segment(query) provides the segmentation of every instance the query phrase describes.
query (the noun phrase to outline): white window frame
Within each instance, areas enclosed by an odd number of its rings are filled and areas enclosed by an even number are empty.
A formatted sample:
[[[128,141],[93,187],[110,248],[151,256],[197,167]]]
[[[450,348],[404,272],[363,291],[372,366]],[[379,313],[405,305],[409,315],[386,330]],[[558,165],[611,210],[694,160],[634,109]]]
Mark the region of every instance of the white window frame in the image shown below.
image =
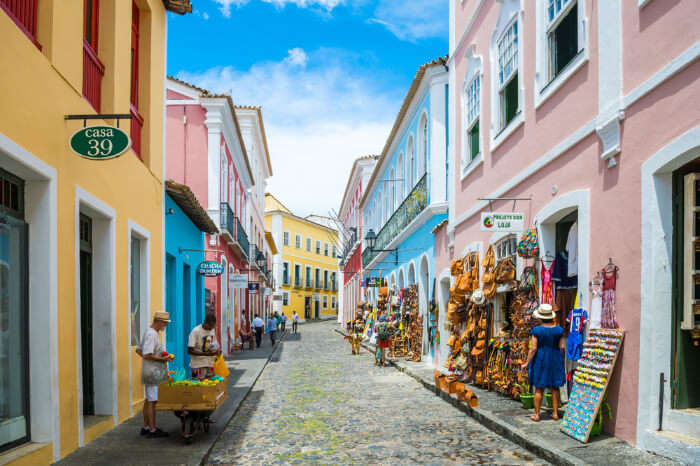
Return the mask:
[[[336,296],[331,296],[331,309],[335,310],[337,305]]]
[[[295,248],[297,249],[301,249],[302,245],[301,240],[301,235],[297,234],[295,234]]]
[[[328,269],[324,269],[323,272],[323,288],[324,290],[328,290],[330,287],[330,281],[329,283],[330,274]]]
[[[337,251],[337,247],[338,246],[334,245],[332,247],[332,258],[337,258],[338,256]]]
[[[419,119],[416,141],[417,139],[418,152],[416,172],[416,180],[413,182],[416,183],[427,173],[428,167],[429,141],[429,120],[426,111],[423,111]]]
[[[328,295],[323,294],[322,303],[323,309],[328,309]]]
[[[415,176],[416,172],[415,167],[415,147],[413,134],[410,134],[408,137],[406,149],[406,170],[405,172],[407,177],[406,190],[405,196],[407,196],[412,190],[415,185],[416,181]]]
[[[491,70],[491,90],[490,94],[491,108],[490,143],[490,152],[496,150],[524,121],[524,103],[523,68],[524,48],[523,13],[520,0],[501,0],[499,18],[491,40],[490,48]],[[511,74],[503,83],[500,82],[499,53],[498,44],[512,26],[517,23],[517,66]],[[518,101],[518,107],[515,117],[503,128],[501,124],[502,111],[501,106],[501,93],[510,81],[512,73],[517,73]],[[481,130],[484,125],[479,125]]]
[[[321,254],[321,242],[320,240],[316,240],[316,254]]]
[[[397,208],[401,204],[404,199],[406,195],[405,190],[406,185],[407,185],[405,177],[404,160],[404,155],[402,151],[399,154],[397,166],[397,179],[400,180],[400,189],[398,190],[397,201]]]
[[[285,246],[289,246],[290,242],[290,232],[288,231],[283,231],[283,245]]]
[[[326,256],[326,258],[329,254],[329,245],[326,241],[324,244],[324,256]]]
[[[313,246],[313,241],[311,237],[306,237],[306,248],[307,252],[312,252]]]
[[[285,291],[283,291],[283,306],[289,306],[289,292]]]
[[[314,287],[317,288],[321,288],[321,269],[317,267],[315,268],[314,269]]]
[[[302,287],[303,283],[303,279],[302,266],[301,264],[295,262],[294,265],[294,280],[293,282],[295,287]],[[298,266],[299,273],[297,276],[297,268]],[[299,278],[299,282],[297,285],[297,278]]]
[[[283,285],[289,286],[291,282],[291,273],[290,264],[287,260],[283,262],[282,277]],[[284,272],[284,268],[286,264],[287,274],[286,280],[285,281]]]
[[[313,288],[313,279],[312,272],[313,268],[310,266],[306,265],[305,268],[305,280],[304,282],[305,288]]]
[[[461,134],[462,140],[461,174],[461,181],[463,180],[483,162],[484,144],[484,127],[483,120],[481,116],[481,103],[483,100],[483,58],[475,53],[475,44],[471,44],[467,49],[465,56],[467,60],[467,70],[465,77],[462,94],[462,130]],[[477,122],[480,122],[479,135],[479,152],[473,160],[470,160],[471,152],[471,144],[469,134]],[[475,115],[470,115],[469,104],[469,92],[472,86],[477,79],[479,80],[478,97],[478,108]]]
[[[545,102],[589,60],[588,27],[588,20],[586,16],[585,0],[568,0],[568,4],[562,8],[551,23],[548,18],[548,0],[537,0],[536,7],[536,68],[534,88],[534,103],[536,110]],[[578,9],[578,53],[568,65],[557,75],[553,77],[549,77],[549,34],[559,23],[563,17],[574,7]],[[598,27],[607,27],[604,23]]]

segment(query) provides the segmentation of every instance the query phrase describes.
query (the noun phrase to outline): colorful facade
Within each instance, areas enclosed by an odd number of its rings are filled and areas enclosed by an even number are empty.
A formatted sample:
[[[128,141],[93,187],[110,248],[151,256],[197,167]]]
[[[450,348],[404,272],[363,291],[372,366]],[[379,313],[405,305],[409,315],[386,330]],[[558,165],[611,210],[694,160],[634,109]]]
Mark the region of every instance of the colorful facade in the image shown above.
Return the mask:
[[[271,232],[278,249],[273,261],[273,274],[275,286],[273,293],[273,312],[284,312],[289,318],[295,310],[301,321],[336,318],[338,303],[338,272],[337,231],[327,226],[293,214],[271,194],[266,194],[265,217],[266,229]]]
[[[3,323],[0,377],[0,449],[3,460],[11,458],[31,464],[45,464],[61,458],[139,411],[144,394],[140,378],[141,361],[134,348],[150,320],[151,313],[163,308],[164,190],[163,149],[163,78],[165,71],[166,6],[159,0],[139,0],[135,2],[102,2],[98,11],[95,0],[68,2],[0,2],[0,39],[3,43],[1,96],[4,111],[0,119],[0,166],[3,189],[0,254],[7,279],[0,284],[4,298],[0,314]],[[133,118],[119,122],[130,135],[132,148],[117,158],[99,162],[78,156],[69,147],[70,136],[85,125],[117,125],[116,120],[66,120],[66,115],[92,115],[103,114],[130,114]],[[139,283],[132,283],[131,267],[140,269]],[[130,255],[136,249],[139,261]]]
[[[607,394],[614,416],[604,430],[632,444],[691,464],[698,459],[696,410],[700,407],[700,351],[693,344],[700,336],[700,319],[695,311],[695,252],[698,161],[700,154],[700,114],[693,104],[700,96],[698,5],[692,1],[666,2],[657,1],[595,2],[590,0],[469,2],[450,1],[449,114],[449,223],[435,232],[436,262],[441,310],[445,309],[450,287],[449,261],[471,251],[484,251],[493,244],[500,259],[513,254],[519,275],[525,263],[511,248],[521,232],[493,233],[482,231],[480,213],[490,211],[526,213],[526,228],[536,224],[541,254],[559,255],[575,221],[578,261],[571,273],[577,278],[580,304],[590,310],[593,298],[588,285],[611,260],[618,266],[616,316],[620,327],[626,330],[624,347]],[[496,315],[503,315],[508,290],[503,288],[493,300]],[[660,382],[664,388],[663,405],[659,412]],[[665,433],[657,432],[661,420]]]
[[[188,186],[220,230],[219,235],[207,235],[205,240],[206,258],[220,263],[224,269],[220,276],[205,278],[205,311],[217,314],[217,334],[225,355],[230,353],[235,349],[242,318],[242,312],[247,306],[247,288],[234,288],[229,279],[234,274],[248,274],[251,261],[249,233],[245,219],[249,217],[248,206],[248,190],[254,185],[254,179],[232,99],[227,95],[213,94],[203,89],[173,78],[167,78],[167,178]],[[175,261],[174,257],[166,255],[166,265]]]

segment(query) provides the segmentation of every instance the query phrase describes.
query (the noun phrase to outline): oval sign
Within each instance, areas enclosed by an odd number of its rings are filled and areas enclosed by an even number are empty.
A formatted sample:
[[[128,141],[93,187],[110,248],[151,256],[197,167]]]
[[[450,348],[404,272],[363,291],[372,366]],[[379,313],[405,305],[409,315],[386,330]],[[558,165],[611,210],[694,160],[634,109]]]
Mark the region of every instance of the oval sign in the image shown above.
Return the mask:
[[[111,126],[91,126],[79,130],[74,133],[70,140],[70,147],[74,152],[83,157],[94,160],[105,160],[117,157],[127,151],[131,145],[131,141],[128,135],[121,129]]]
[[[199,274],[209,277],[215,277],[221,275],[223,272],[223,266],[219,263],[215,261],[205,261],[200,263],[197,270]]]

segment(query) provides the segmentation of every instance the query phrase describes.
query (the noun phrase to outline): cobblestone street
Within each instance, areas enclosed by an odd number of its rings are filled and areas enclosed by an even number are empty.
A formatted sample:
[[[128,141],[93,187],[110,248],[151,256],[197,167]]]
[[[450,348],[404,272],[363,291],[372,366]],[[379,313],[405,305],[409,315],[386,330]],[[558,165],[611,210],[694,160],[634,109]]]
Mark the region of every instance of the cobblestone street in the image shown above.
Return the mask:
[[[360,356],[350,356],[350,346],[333,330],[335,323],[322,323],[300,326],[300,334],[287,336],[260,377],[246,400],[214,446],[208,459],[210,464],[311,464],[545,464],[542,460],[485,428],[424,388],[416,381],[390,367],[375,367],[371,358],[364,349]]]

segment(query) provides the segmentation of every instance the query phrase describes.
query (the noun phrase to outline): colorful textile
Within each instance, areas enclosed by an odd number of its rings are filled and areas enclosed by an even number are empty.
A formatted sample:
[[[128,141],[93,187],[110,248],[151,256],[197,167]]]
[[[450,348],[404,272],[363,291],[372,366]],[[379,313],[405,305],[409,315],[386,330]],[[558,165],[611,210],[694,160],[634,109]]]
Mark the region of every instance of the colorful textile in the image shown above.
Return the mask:
[[[542,287],[541,304],[548,304],[552,305],[554,300],[553,293],[552,274],[554,266],[556,259],[552,261],[549,269],[547,269],[543,260],[541,260],[541,275]]]
[[[567,320],[570,324],[566,350],[566,359],[573,361],[580,359],[583,347],[583,331],[585,323],[588,319],[588,313],[584,309],[578,308],[572,310],[568,315]]]
[[[603,281],[602,304],[602,314],[601,323],[603,328],[619,328],[616,317],[615,294],[617,267],[613,272],[609,273],[603,268]]]

